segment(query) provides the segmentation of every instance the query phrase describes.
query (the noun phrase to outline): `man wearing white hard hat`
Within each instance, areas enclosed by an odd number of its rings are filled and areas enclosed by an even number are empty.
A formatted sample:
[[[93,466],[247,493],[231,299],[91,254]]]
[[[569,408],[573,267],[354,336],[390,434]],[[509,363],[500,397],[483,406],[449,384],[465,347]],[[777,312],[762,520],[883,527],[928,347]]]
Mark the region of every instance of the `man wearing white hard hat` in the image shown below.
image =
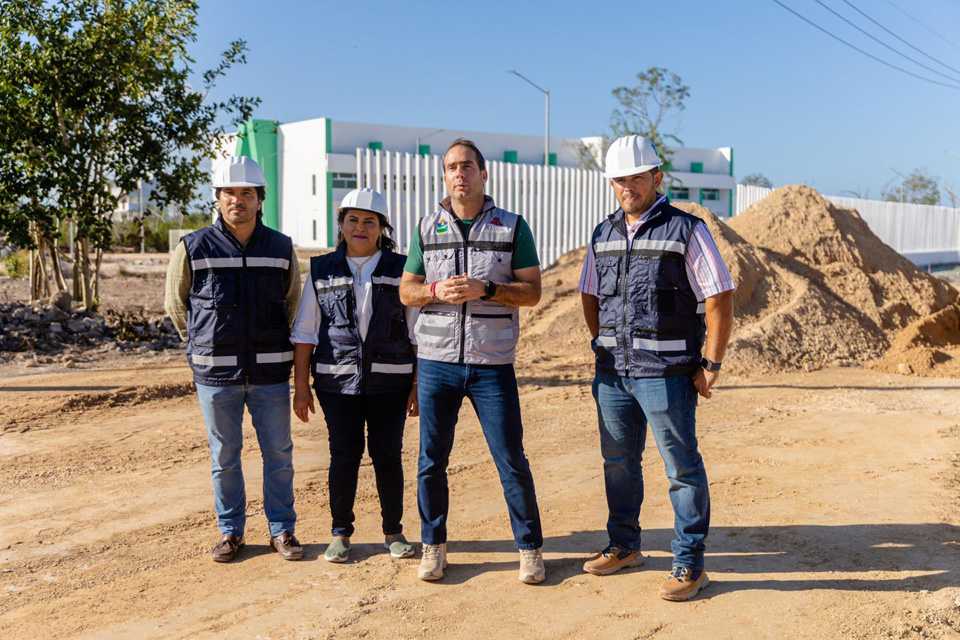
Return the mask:
[[[604,576],[642,563],[639,517],[643,495],[641,463],[648,423],[664,462],[674,514],[673,569],[660,588],[660,597],[673,601],[688,600],[709,583],[703,561],[711,507],[706,476],[696,437],[696,410],[698,395],[708,399],[719,372],[733,323],[733,281],[704,222],[673,206],[657,190],[663,181],[662,161],[654,145],[642,136],[628,135],[613,142],[606,156],[605,170],[620,206],[594,229],[579,284],[584,313],[596,359],[593,393],[597,404],[607,506],[609,544],[583,567],[586,572]]]
[[[399,285],[406,256],[397,252],[385,199],[369,187],[349,192],[340,203],[338,219],[339,230],[336,251],[311,258],[309,281],[305,285],[292,336],[295,353],[295,383],[294,412],[304,423],[315,410],[310,384],[310,376],[326,422],[331,458],[328,474],[332,540],[324,555],[325,561],[339,563],[348,561],[354,529],[354,510],[359,470],[365,446],[372,460],[380,504],[385,547],[395,559],[414,555],[414,547],[404,538],[402,525],[403,499],[402,439],[406,415],[417,416],[417,396],[415,376],[416,350],[413,329],[418,310],[405,308],[400,302]]]
[[[193,373],[210,447],[216,512],[222,537],[211,553],[215,562],[230,562],[245,544],[246,496],[241,464],[243,409],[249,410],[263,460],[263,505],[269,528],[270,544],[284,560],[298,560],[304,553],[295,533],[290,397],[289,379],[294,355],[288,337],[299,299],[300,271],[291,238],[265,226],[261,220],[266,184],[261,166],[248,157],[235,157],[225,161],[215,170],[213,184],[220,214],[212,225],[186,235],[172,254],[167,275],[165,308],[187,345],[187,357]]]

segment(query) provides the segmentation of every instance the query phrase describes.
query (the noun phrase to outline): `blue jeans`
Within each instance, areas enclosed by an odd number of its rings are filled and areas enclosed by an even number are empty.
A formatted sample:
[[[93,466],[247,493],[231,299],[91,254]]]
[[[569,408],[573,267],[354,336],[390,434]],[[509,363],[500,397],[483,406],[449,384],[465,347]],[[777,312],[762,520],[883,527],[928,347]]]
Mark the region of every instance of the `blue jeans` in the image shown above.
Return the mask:
[[[454,440],[454,433],[463,399],[468,397],[476,412],[486,441],[497,468],[508,510],[517,549],[537,549],[543,545],[541,523],[533,479],[522,445],[523,432],[517,384],[513,365],[461,365],[418,359],[418,396],[420,412],[420,445],[418,483],[418,505],[421,522],[421,541],[426,544],[440,544],[447,541],[447,521],[449,506],[449,496],[446,471]]]
[[[215,503],[219,529],[224,534],[243,535],[246,521],[246,497],[241,464],[242,438],[242,423],[244,407],[248,408],[257,437],[263,462],[263,486],[264,510],[269,524],[270,536],[277,537],[286,531],[294,534],[296,516],[294,509],[290,384],[285,383],[266,385],[243,384],[226,386],[196,385],[210,447]]]
[[[706,472],[697,447],[695,416],[698,394],[690,376],[680,375],[661,378],[622,377],[597,371],[593,385],[593,395],[597,402],[606,494],[609,512],[607,527],[610,543],[632,552],[640,549],[641,535],[639,516],[644,494],[641,464],[648,422],[664,464],[670,485],[669,494],[675,516],[674,527],[676,538],[672,543],[673,567],[704,568],[704,544],[709,528],[710,505]]]

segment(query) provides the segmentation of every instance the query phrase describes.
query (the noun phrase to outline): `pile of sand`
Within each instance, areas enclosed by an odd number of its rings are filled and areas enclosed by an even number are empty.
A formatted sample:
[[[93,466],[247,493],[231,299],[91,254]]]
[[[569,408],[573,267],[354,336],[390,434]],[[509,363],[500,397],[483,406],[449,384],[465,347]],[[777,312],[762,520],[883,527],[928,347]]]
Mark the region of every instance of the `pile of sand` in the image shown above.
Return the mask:
[[[749,374],[870,361],[881,357],[907,325],[955,304],[959,293],[945,282],[927,274],[878,239],[854,210],[836,207],[812,189],[801,186],[782,187],[726,224],[700,205],[681,204],[677,206],[705,220],[738,287],[735,296],[735,325],[725,362],[725,371]],[[584,253],[583,249],[563,256],[554,267],[544,272],[544,294],[540,306],[523,314],[524,335],[519,358],[538,375],[564,380],[591,376],[589,340],[582,317],[577,286]],[[944,348],[918,343],[916,348],[933,349]],[[955,343],[960,344],[960,336],[954,328]]]
[[[893,341],[892,345],[883,358],[871,364],[872,368],[893,373],[909,375],[948,377],[960,377],[960,305],[953,304],[908,325]]]

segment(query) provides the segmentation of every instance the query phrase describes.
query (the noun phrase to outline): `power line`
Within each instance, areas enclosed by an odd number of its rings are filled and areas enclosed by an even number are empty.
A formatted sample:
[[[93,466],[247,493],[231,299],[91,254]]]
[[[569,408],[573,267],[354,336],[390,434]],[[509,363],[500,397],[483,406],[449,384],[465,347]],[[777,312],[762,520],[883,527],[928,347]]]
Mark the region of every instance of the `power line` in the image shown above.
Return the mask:
[[[924,28],[955,48],[960,49],[960,46],[959,46],[928,26],[899,6],[891,0],[886,1],[905,15]]]
[[[895,38],[929,59],[955,72],[960,73],[960,70],[953,67],[928,54],[905,40],[878,22],[853,4],[848,0],[842,0],[848,5],[869,20]]]
[[[881,59],[848,42],[800,14],[778,0],[772,0],[777,4],[791,13],[827,35],[870,58],[884,65],[921,80],[938,85],[946,87],[960,90],[960,86],[953,84],[949,84],[925,77],[905,69]]]
[[[958,82],[958,78],[943,73],[921,62],[894,48],[868,32],[851,21],[827,5],[821,0],[815,0],[815,2],[839,18],[865,35],[886,48],[900,56],[938,75],[954,82]]]

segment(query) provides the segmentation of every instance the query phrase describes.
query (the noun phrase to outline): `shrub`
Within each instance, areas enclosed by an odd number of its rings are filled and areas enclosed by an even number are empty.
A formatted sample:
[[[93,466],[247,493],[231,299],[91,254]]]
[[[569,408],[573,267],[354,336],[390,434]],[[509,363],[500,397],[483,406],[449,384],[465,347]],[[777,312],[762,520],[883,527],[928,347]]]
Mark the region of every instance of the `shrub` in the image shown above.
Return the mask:
[[[3,259],[4,265],[8,276],[15,278],[23,277],[29,275],[29,255],[27,251],[21,250],[12,253]]]

